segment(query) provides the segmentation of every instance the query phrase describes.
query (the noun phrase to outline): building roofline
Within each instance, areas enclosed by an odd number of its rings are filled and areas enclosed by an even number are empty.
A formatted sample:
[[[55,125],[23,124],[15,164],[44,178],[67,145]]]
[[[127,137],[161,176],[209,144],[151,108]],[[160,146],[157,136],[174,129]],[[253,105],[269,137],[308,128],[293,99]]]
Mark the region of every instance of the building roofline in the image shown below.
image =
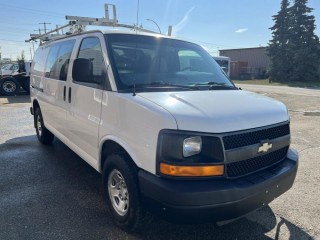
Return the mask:
[[[242,48],[228,49],[223,49],[219,50],[219,52],[222,51],[226,51],[237,50],[241,50],[256,49],[265,49],[268,47],[252,47],[250,48]]]

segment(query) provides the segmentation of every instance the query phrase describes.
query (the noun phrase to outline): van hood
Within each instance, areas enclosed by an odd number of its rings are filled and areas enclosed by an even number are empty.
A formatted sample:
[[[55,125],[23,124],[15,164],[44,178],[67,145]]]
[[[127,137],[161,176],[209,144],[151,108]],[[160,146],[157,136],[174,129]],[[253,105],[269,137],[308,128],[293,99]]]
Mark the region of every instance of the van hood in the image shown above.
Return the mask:
[[[238,90],[217,90],[215,91],[198,91],[176,92],[158,92],[138,93],[137,95],[158,105],[167,110],[176,120],[178,129],[182,130],[215,133],[220,133],[236,131],[260,127],[284,122],[289,120],[288,112],[286,107],[283,103],[268,97],[250,92]]]

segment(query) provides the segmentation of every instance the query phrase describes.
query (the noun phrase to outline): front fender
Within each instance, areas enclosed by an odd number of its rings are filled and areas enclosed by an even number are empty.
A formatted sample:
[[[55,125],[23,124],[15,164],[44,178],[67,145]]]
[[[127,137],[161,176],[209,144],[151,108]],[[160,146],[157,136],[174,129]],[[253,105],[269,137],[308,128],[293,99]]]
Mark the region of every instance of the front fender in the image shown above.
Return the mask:
[[[103,144],[107,141],[112,141],[116,143],[122,147],[131,158],[138,167],[141,167],[141,161],[139,161],[137,155],[130,145],[127,142],[120,138],[116,136],[112,135],[107,135],[103,137],[102,137],[99,144],[100,159],[99,160],[99,169],[102,169],[101,162],[102,164],[102,152]]]

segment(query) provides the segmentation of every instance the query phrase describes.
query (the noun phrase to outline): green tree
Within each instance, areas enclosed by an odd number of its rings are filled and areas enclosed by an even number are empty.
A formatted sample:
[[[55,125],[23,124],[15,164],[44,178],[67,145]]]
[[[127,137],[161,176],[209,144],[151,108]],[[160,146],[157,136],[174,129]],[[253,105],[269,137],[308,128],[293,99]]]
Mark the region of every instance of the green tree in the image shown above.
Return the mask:
[[[289,12],[289,0],[282,0],[281,4],[281,8],[277,15],[272,16],[275,23],[270,29],[272,30],[272,39],[269,43],[267,50],[268,55],[270,58],[271,62],[270,77],[274,80],[280,81],[286,79],[290,70],[290,66],[288,63],[290,56],[290,51],[288,47],[288,43],[290,36],[289,28],[291,19]]]
[[[307,7],[308,0],[295,0],[293,6],[289,8],[289,10],[291,17],[291,21],[289,45],[290,50],[292,53],[292,57],[290,63],[293,67],[290,73],[289,77],[291,81],[315,81],[319,80],[320,52],[320,45],[318,36],[316,36],[314,32],[316,27],[315,22],[315,17],[309,13],[314,9]]]
[[[320,49],[319,38],[314,34],[315,26],[315,18],[311,15],[312,9],[307,6],[308,0],[295,0],[294,4],[290,7],[289,4],[289,0],[282,0],[281,4],[281,8],[277,15],[273,15],[274,26],[270,28],[272,31],[272,38],[267,49],[271,62],[270,76],[277,81],[315,81],[319,79]]]

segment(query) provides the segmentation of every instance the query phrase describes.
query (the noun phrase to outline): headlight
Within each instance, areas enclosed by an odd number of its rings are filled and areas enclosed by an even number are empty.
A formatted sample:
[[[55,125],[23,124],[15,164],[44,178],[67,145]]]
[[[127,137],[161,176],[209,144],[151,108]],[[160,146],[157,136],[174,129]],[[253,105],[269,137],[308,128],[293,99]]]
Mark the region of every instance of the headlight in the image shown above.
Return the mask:
[[[223,175],[224,171],[224,154],[222,144],[220,137],[209,134],[176,130],[161,130],[158,138],[157,159],[157,173],[161,175],[172,176],[214,176]]]
[[[197,137],[192,137],[184,139],[183,144],[183,155],[184,157],[188,157],[192,156],[201,152],[202,146],[202,140],[200,136],[195,136]]]

